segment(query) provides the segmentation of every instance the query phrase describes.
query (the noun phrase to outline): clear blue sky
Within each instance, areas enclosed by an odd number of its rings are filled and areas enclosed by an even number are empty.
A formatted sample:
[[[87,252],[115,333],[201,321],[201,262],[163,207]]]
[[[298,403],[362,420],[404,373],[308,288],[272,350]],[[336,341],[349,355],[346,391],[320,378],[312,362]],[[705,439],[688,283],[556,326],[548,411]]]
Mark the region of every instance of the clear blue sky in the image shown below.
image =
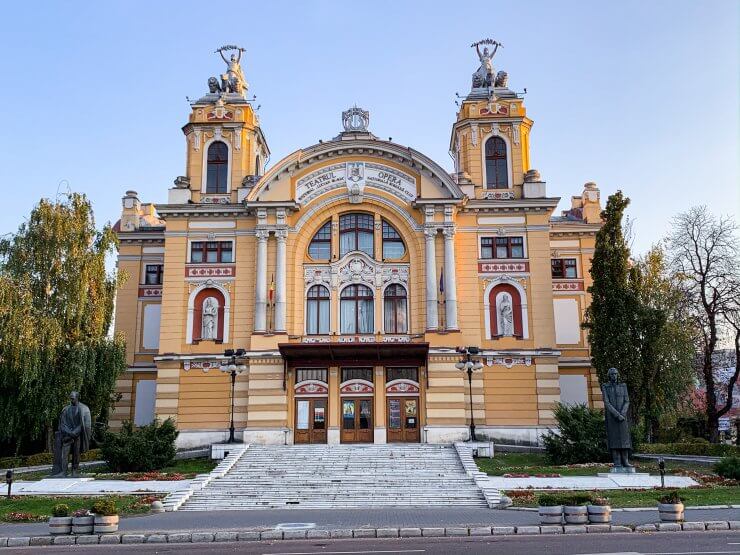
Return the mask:
[[[124,190],[136,189],[144,201],[165,202],[174,177],[184,173],[184,139],[180,130],[190,112],[185,96],[196,98],[207,90],[206,79],[221,72],[223,63],[213,52],[219,45],[237,43],[247,49],[243,64],[251,92],[259,97],[261,119],[275,162],[293,150],[334,136],[340,128],[340,111],[354,103],[371,110],[371,131],[426,153],[450,170],[452,165],[447,150],[455,113],[454,94],[467,92],[477,63],[469,44],[484,37],[494,37],[506,45],[495,58],[496,68],[508,71],[510,88],[528,91],[525,103],[534,122],[531,159],[548,183],[548,194],[561,196],[563,209],[588,180],[598,183],[604,197],[620,188],[633,200],[629,215],[635,219],[635,251],[642,252],[666,232],[670,216],[694,204],[705,203],[716,213],[740,213],[738,49],[739,3],[735,0],[694,1],[544,2],[375,2],[103,2],[14,3],[4,6],[0,63],[2,126],[0,137],[0,187],[7,206],[0,233],[13,232],[41,196],[55,196],[60,183],[90,196],[99,222],[117,219]]]

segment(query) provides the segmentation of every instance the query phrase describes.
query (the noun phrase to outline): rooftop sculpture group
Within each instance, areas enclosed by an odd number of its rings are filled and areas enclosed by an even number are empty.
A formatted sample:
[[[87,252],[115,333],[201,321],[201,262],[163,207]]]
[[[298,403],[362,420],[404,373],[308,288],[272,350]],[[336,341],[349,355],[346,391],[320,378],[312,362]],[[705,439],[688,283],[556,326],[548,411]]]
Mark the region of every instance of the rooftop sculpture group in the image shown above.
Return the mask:
[[[499,47],[504,47],[501,43],[492,39],[484,39],[472,44],[471,47],[475,48],[480,61],[480,66],[472,76],[472,88],[507,87],[508,76],[506,72],[502,71],[495,73],[492,61]],[[484,46],[481,52],[480,45],[489,45],[493,46],[493,51],[489,50],[488,46]]]
[[[225,73],[221,75],[220,81],[215,77],[210,77],[208,81],[209,89],[210,93],[231,93],[245,96],[248,88],[248,84],[245,78],[240,65],[242,54],[246,49],[233,45],[225,45],[214,51],[218,53],[227,65],[227,69]],[[237,54],[232,54],[228,60],[223,53],[228,51],[235,51]]]

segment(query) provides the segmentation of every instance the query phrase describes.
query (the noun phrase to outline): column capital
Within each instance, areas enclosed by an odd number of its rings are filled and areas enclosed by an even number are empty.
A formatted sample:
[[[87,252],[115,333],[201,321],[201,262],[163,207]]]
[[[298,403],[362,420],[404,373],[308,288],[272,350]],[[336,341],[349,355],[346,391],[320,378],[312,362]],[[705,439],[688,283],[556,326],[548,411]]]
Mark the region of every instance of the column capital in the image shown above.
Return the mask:
[[[447,239],[453,238],[456,232],[456,229],[454,225],[448,225],[443,228],[442,232],[446,240]]]
[[[427,240],[433,239],[436,237],[437,231],[438,231],[437,226],[426,226],[424,229],[424,234]]]
[[[276,230],[275,231],[275,236],[278,242],[282,242],[283,243],[287,240],[288,234],[288,229],[278,229]]]
[[[256,238],[261,242],[266,242],[269,236],[269,230],[263,229],[257,229],[255,233]]]

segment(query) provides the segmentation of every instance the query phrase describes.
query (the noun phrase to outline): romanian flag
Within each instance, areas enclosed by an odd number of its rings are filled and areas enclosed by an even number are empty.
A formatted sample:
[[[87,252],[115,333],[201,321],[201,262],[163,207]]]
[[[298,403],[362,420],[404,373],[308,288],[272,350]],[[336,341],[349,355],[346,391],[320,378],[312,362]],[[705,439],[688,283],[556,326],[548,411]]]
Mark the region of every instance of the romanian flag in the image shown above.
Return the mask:
[[[269,288],[268,294],[269,298],[269,303],[272,304],[274,303],[275,284],[274,279],[274,274],[272,274],[271,281]]]
[[[439,289],[440,293],[444,294],[444,268],[443,266],[440,270],[440,274]]]

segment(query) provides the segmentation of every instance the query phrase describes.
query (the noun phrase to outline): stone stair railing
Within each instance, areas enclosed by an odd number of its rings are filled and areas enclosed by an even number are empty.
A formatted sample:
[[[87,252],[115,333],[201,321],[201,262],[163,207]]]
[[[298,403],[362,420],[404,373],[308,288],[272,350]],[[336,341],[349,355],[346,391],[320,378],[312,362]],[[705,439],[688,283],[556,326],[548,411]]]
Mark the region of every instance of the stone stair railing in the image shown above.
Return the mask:
[[[454,446],[460,460],[466,472],[475,482],[481,491],[487,503],[489,508],[499,508],[501,505],[501,491],[489,483],[488,475],[478,469],[473,457],[473,450],[472,446],[461,442],[456,442]]]

